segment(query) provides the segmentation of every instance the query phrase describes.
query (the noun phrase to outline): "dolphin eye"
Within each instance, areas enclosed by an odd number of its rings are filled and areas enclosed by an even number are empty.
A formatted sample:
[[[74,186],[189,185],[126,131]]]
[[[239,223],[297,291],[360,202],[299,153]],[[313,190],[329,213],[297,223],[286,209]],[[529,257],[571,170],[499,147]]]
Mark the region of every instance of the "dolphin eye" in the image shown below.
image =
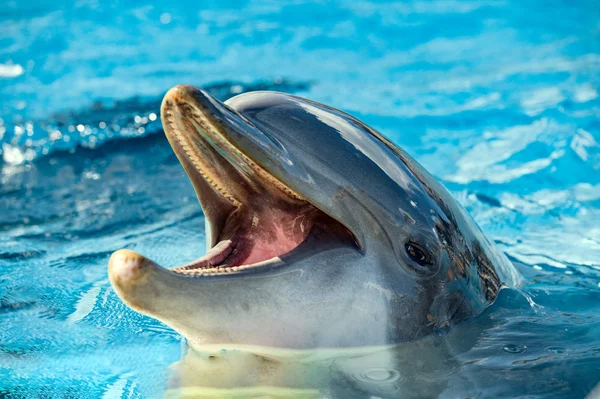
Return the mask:
[[[427,250],[420,245],[414,242],[407,242],[405,245],[405,249],[409,257],[414,261],[420,265],[423,266],[431,265],[432,261],[432,257]]]

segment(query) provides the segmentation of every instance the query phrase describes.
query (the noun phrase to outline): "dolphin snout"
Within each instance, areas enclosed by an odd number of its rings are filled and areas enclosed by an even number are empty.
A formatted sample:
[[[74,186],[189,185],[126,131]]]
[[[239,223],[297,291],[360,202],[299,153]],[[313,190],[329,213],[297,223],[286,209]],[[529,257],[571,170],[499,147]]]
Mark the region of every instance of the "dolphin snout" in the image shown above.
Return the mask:
[[[109,260],[109,277],[112,282],[119,286],[130,284],[135,282],[145,275],[145,271],[147,271],[150,261],[146,258],[132,251],[126,249],[122,249],[113,253]]]
[[[125,249],[120,249],[112,254],[109,260],[108,271],[110,282],[118,296],[127,304],[134,309],[143,313],[147,313],[153,309],[156,301],[161,295],[155,281],[164,269],[151,260],[135,252]]]

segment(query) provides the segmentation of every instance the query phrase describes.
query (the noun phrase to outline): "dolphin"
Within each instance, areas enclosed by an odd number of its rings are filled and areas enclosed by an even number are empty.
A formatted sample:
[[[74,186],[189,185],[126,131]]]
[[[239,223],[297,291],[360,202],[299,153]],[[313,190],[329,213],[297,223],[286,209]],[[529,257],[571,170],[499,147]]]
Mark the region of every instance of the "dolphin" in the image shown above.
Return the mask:
[[[466,321],[479,314],[493,302],[504,285],[519,285],[520,275],[445,188],[401,148],[353,116],[326,105],[284,93],[264,91],[246,93],[222,102],[194,86],[178,85],[168,91],[161,104],[161,118],[166,136],[192,183],[205,215],[207,254],[183,266],[165,268],[135,252],[124,249],[116,251],[109,260],[109,279],[117,294],[130,308],[164,322],[185,337],[192,348],[214,345],[244,345],[307,350],[317,348],[349,348],[388,345],[416,340]]]

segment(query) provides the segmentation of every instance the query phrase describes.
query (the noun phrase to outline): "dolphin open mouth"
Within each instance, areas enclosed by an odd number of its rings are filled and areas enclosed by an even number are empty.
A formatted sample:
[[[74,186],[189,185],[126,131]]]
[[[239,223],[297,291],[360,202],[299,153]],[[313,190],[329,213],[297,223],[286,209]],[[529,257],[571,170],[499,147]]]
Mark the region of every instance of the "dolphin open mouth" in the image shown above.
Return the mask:
[[[355,246],[353,236],[346,227],[326,214],[270,173],[236,145],[236,140],[242,139],[252,141],[256,128],[240,114],[193,86],[181,85],[173,88],[166,94],[161,107],[161,117],[167,138],[193,184],[208,223],[207,245],[211,248],[206,255],[186,265],[169,270],[175,273],[190,276],[200,276],[229,274],[281,263],[281,258],[293,253],[309,239],[320,241],[341,241]]]

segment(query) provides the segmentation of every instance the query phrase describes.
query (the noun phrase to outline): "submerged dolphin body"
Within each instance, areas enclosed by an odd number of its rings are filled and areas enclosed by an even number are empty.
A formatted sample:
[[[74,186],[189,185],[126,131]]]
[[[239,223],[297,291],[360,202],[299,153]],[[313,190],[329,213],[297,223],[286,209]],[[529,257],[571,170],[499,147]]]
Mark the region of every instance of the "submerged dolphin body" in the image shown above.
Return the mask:
[[[444,187],[407,154],[371,128],[346,113],[306,99],[275,92],[254,92],[240,95],[223,103],[193,86],[176,86],[165,95],[160,113],[166,134],[195,189],[206,216],[208,254],[190,264],[169,270],[129,250],[115,251],[109,262],[109,279],[121,299],[132,308],[164,322],[186,337],[191,345],[256,345],[294,349],[351,347],[396,344],[421,338],[441,327],[454,326],[482,312],[496,297],[503,283],[515,285],[520,277],[510,262],[498,251]]]

